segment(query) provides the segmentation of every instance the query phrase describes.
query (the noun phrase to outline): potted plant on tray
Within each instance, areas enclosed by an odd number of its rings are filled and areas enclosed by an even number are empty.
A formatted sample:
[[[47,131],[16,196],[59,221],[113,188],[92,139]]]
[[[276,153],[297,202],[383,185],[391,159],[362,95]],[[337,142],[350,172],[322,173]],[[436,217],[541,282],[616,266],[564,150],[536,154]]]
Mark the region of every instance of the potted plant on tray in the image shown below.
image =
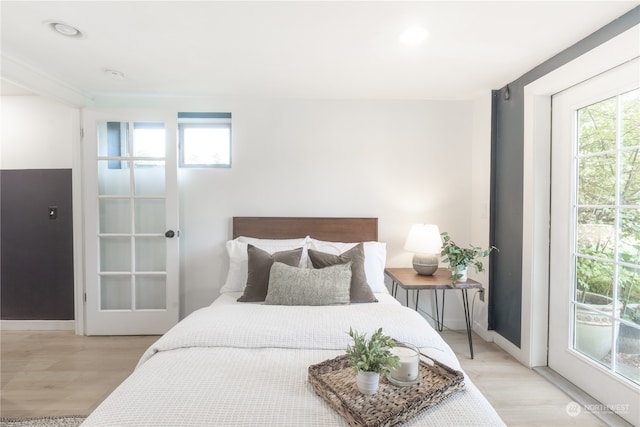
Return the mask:
[[[483,265],[479,258],[488,257],[492,250],[498,250],[495,246],[484,249],[472,245],[466,249],[459,246],[452,240],[447,232],[443,232],[441,235],[443,239],[443,244],[441,253],[443,262],[448,262],[451,275],[450,279],[453,281],[461,281],[463,282],[467,280],[467,271],[468,265],[473,265],[477,273],[483,271]]]
[[[361,393],[370,395],[375,394],[378,388],[380,374],[386,374],[399,365],[399,358],[391,353],[389,349],[396,345],[395,341],[390,337],[383,334],[381,327],[372,334],[370,339],[367,339],[366,334],[361,334],[351,328],[349,334],[354,341],[352,345],[348,345],[346,352],[348,359],[349,365],[355,369],[357,386]]]

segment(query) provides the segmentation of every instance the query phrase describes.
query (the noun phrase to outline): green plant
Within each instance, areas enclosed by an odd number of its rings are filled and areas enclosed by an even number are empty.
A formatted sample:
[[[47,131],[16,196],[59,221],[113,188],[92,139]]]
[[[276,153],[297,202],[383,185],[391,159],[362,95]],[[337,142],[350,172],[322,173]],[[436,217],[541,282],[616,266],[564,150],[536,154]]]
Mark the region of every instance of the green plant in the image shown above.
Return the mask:
[[[613,292],[617,282],[617,298],[621,305],[622,318],[640,324],[640,313],[626,309],[630,306],[637,307],[640,302],[640,269],[623,266],[618,267],[618,272],[616,280],[614,259],[615,255],[613,249],[609,249],[600,241],[590,246],[582,245],[577,249],[581,252],[576,258],[576,281],[579,301],[584,303],[587,293],[597,294],[613,299]],[[621,243],[618,256],[621,261],[628,264],[635,264],[640,257],[640,243],[633,245]]]
[[[452,272],[450,279],[454,281],[462,277],[461,271],[465,269],[469,265],[473,265],[477,273],[483,271],[483,263],[477,259],[487,257],[494,250],[499,250],[494,246],[484,249],[472,245],[466,249],[459,246],[452,240],[447,232],[443,232],[441,235],[443,239],[443,245],[441,253],[443,257],[442,262],[449,262],[449,267]]]
[[[365,333],[361,334],[350,328],[349,334],[354,341],[352,345],[348,345],[346,352],[348,357],[349,365],[355,369],[356,374],[361,371],[370,372],[374,372],[380,374],[386,374],[399,365],[399,358],[391,353],[389,349],[396,346],[395,341],[390,337],[383,334],[381,328],[374,332],[368,341]]]
[[[604,251],[595,246],[579,248],[581,256],[576,257],[576,276],[577,290],[582,292],[578,294],[580,301],[584,303],[588,292],[608,297],[613,299],[613,288],[615,284],[614,277],[614,263],[605,260],[612,260],[614,256],[612,251]]]

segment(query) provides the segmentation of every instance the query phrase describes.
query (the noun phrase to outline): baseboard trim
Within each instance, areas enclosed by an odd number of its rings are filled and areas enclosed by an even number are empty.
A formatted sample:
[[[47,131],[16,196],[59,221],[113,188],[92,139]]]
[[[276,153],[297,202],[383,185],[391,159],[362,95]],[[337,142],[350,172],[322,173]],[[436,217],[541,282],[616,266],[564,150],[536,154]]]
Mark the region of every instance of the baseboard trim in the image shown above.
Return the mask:
[[[503,350],[512,356],[522,364],[527,367],[531,367],[528,360],[526,360],[524,355],[522,349],[518,347],[507,339],[498,333],[494,332],[494,338],[493,342],[497,345]]]
[[[49,331],[56,330],[68,330],[75,331],[75,320],[0,320],[0,330],[17,330],[15,331],[24,330],[45,330]]]
[[[622,418],[613,412],[607,409],[603,410],[605,406],[549,367],[534,367],[533,370],[557,387],[577,403],[585,410],[589,410],[589,408],[600,408],[596,411],[590,411],[593,415],[611,427],[632,427],[632,425]]]
[[[487,330],[485,325],[483,325],[477,322],[474,322],[472,328],[473,331],[485,341],[488,342],[494,342],[494,338],[495,334],[493,330]]]

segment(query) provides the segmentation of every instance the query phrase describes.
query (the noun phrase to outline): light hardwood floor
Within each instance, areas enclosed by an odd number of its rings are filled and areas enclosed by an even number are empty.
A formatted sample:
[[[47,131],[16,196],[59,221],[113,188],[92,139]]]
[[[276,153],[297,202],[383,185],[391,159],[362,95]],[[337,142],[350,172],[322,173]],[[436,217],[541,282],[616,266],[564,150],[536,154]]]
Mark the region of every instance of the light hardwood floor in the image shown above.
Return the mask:
[[[577,426],[586,427],[605,426],[607,425],[583,408],[577,416],[570,416],[566,406],[573,402],[571,398],[534,371],[525,367],[495,344],[486,342],[476,335],[473,335],[474,359],[470,359],[466,332],[445,330],[441,334],[457,355],[463,369],[494,407],[505,423],[509,426]]]
[[[30,417],[64,415],[88,415],[121,382],[131,373],[145,349],[158,338],[149,336],[107,337],[94,337],[76,336],[72,331],[2,331],[0,336],[1,390],[1,398],[0,417]]]
[[[46,331],[30,332],[2,331],[0,337],[1,355],[1,417],[28,417],[62,415],[87,415],[132,371],[142,353],[158,337],[82,337],[66,331]],[[536,373],[524,367],[494,344],[486,342],[474,335],[475,360],[469,358],[466,334],[452,331],[444,331],[443,336],[459,357],[463,368],[509,426],[605,426],[598,419],[584,410],[576,417],[569,416],[566,409],[571,399]]]

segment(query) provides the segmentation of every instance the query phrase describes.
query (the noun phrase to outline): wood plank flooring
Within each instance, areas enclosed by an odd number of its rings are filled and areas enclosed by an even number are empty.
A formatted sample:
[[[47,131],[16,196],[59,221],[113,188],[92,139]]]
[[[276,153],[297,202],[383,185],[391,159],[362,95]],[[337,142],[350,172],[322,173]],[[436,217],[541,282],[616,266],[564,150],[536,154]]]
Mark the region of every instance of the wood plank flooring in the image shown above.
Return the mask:
[[[445,330],[440,334],[455,352],[463,369],[493,406],[505,423],[509,426],[577,426],[586,427],[607,426],[584,408],[577,417],[569,415],[566,409],[572,399],[534,371],[524,366],[493,343],[488,343],[475,334],[473,335],[474,359],[470,359],[466,332]]]
[[[63,415],[87,415],[123,380],[131,373],[144,350],[158,337],[89,337],[77,336],[69,331],[2,331],[0,336],[1,396],[0,417],[29,417]],[[469,358],[466,334],[453,331],[444,331],[443,337],[457,354],[464,369],[509,426],[605,426],[597,418],[584,410],[576,417],[568,416],[566,409],[571,399],[539,375],[523,366],[493,343],[487,343],[474,335],[475,360]]]
[[[158,338],[149,336],[105,337],[93,337],[77,336],[71,331],[2,331],[0,337],[1,390],[0,417],[30,417],[64,415],[88,415],[120,383],[132,372],[144,350]]]

